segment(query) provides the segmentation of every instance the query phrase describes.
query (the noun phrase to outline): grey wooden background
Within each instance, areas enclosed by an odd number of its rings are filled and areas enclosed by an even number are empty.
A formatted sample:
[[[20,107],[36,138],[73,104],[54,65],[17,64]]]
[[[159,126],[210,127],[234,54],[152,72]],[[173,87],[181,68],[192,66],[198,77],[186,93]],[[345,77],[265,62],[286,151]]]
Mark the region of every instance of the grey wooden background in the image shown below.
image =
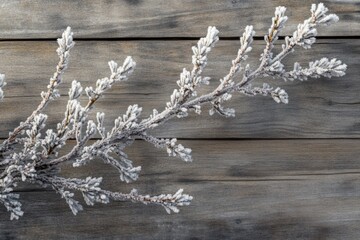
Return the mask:
[[[26,185],[19,190],[26,214],[18,221],[9,221],[9,214],[2,207],[0,217],[0,239],[360,239],[360,56],[360,0],[325,0],[325,4],[341,18],[334,28],[320,29],[317,44],[309,51],[299,50],[289,58],[289,66],[296,60],[305,63],[325,56],[339,58],[349,65],[347,75],[340,79],[319,79],[301,83],[276,83],[286,89],[291,97],[289,105],[279,105],[267,98],[235,96],[230,104],[237,110],[237,117],[227,119],[216,116],[191,116],[185,119],[171,121],[155,131],[157,136],[178,137],[183,144],[193,149],[194,162],[189,164],[167,157],[166,153],[139,140],[128,150],[130,157],[144,169],[138,182],[127,185],[119,181],[116,171],[98,162],[77,170],[65,165],[63,172],[64,176],[105,176],[104,187],[125,192],[137,187],[141,193],[157,194],[182,188],[195,197],[191,206],[182,208],[180,213],[169,215],[161,208],[129,203],[116,203],[88,207],[75,218],[63,200],[54,192]],[[112,59],[120,62],[128,55],[132,55],[139,65],[130,81],[120,86],[115,86],[96,107],[107,113],[107,126],[132,103],[139,103],[147,114],[153,108],[161,108],[167,100],[183,67],[191,67],[191,46],[206,33],[207,26],[215,24],[221,32],[221,40],[210,56],[210,62],[205,73],[216,81],[225,74],[238,49],[238,37],[246,25],[253,24],[257,34],[250,62],[256,64],[264,42],[260,39],[268,29],[275,6],[287,5],[289,20],[284,34],[290,34],[306,16],[312,1],[258,0],[226,0],[222,1],[192,0],[95,0],[91,1],[69,0],[58,1],[44,0],[23,1],[17,0],[0,0],[0,72],[7,74],[6,98],[0,105],[0,138],[4,139],[11,130],[30,113],[39,101],[39,93],[45,88],[57,61],[55,40],[68,25],[73,28],[77,43],[72,53],[71,64],[60,91],[66,94],[69,82],[76,78],[86,86],[108,74],[107,61]],[[50,127],[61,118],[67,100],[65,96],[48,108]]]

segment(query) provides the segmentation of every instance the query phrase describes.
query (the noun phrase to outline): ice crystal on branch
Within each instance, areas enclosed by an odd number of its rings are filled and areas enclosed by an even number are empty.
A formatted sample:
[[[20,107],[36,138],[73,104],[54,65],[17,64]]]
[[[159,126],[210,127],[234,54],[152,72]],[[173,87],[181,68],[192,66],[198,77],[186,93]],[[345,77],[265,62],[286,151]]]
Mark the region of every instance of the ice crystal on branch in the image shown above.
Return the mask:
[[[340,77],[345,75],[346,68],[348,67],[339,60],[335,59],[335,58],[330,60],[326,58],[323,58],[314,62],[309,62],[309,68],[302,68],[299,63],[295,62],[293,71],[286,72],[281,76],[286,80],[295,80],[297,79],[301,81],[306,80],[309,78],[316,78],[325,77],[329,78],[334,77]]]
[[[3,97],[3,92],[2,88],[6,85],[5,79],[5,75],[4,74],[0,74],[0,101]]]
[[[327,26],[339,21],[335,14],[327,14],[328,9],[322,3],[311,5],[310,17],[300,24],[291,36],[286,36],[280,52],[276,54],[274,43],[278,40],[288,18],[285,14],[286,8],[282,6],[276,8],[269,30],[264,37],[265,47],[258,66],[251,66],[245,62],[252,49],[252,44],[255,33],[253,26],[247,26],[240,39],[240,46],[227,74],[219,80],[218,86],[212,91],[197,97],[197,88],[204,84],[209,84],[210,77],[201,75],[208,62],[208,55],[219,39],[219,32],[215,27],[210,26],[205,37],[200,39],[196,45],[192,47],[192,69],[188,70],[184,68],[176,82],[178,86],[171,95],[163,110],[153,110],[149,116],[141,118],[142,108],[136,104],[130,105],[125,113],[115,119],[112,128],[105,129],[105,113],[96,112],[96,119],[90,119],[89,114],[100,97],[114,85],[126,80],[130,77],[136,66],[135,62],[129,55],[120,66],[114,60],[108,63],[110,69],[109,76],[97,80],[95,86],[84,87],[74,79],[68,92],[68,100],[63,118],[57,125],[56,129],[46,129],[47,116],[43,112],[49,102],[60,96],[57,88],[63,82],[62,77],[69,63],[70,51],[74,47],[73,34],[69,26],[57,41],[59,46],[57,50],[59,62],[46,90],[41,93],[42,101],[30,116],[9,134],[9,138],[0,145],[0,161],[3,171],[0,175],[0,201],[11,214],[11,219],[17,219],[23,215],[19,195],[13,192],[19,182],[27,182],[53,188],[66,202],[74,215],[83,209],[81,202],[75,198],[75,192],[80,192],[87,206],[112,201],[129,201],[163,206],[168,213],[179,211],[178,207],[189,205],[193,198],[181,189],[174,194],[161,194],[156,196],[142,195],[135,189],[128,193],[122,193],[105,190],[101,187],[102,177],[66,178],[60,176],[62,164],[69,162],[75,169],[96,160],[100,160],[117,170],[121,181],[128,183],[136,180],[140,177],[141,167],[134,164],[124,151],[137,139],[141,139],[167,152],[170,157],[176,157],[186,162],[192,162],[191,149],[178,143],[176,138],[158,138],[149,134],[148,131],[175,117],[187,117],[192,111],[201,115],[201,105],[210,104],[210,115],[217,113],[226,117],[235,117],[235,109],[222,106],[231,100],[233,94],[239,93],[249,96],[261,95],[270,97],[277,103],[289,103],[288,95],[284,89],[264,83],[252,84],[257,80],[267,77],[277,78],[292,81],[323,77],[329,78],[345,76],[346,66],[340,60],[324,58],[309,63],[309,67],[303,69],[297,61],[292,70],[287,70],[282,61],[298,46],[308,49],[315,43],[317,32],[316,27],[320,25]],[[69,152],[60,155],[59,151],[71,137],[76,143]],[[3,98],[4,75],[0,74],[0,99]],[[84,90],[88,100],[84,106],[79,100]],[[88,141],[97,134],[101,137],[92,143]]]

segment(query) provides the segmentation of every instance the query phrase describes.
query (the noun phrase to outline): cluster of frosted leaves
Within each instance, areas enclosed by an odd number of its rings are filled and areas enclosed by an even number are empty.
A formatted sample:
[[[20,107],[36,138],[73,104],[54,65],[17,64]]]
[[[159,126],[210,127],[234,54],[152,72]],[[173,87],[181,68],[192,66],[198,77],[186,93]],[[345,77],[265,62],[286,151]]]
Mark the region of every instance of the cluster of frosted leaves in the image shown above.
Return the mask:
[[[240,56],[242,61],[247,59],[247,57],[246,53],[247,53],[251,52],[252,48],[251,45],[253,41],[253,36],[255,35],[255,31],[253,30],[253,26],[250,25],[246,26],[243,34],[240,39],[240,47],[238,52],[238,56]]]
[[[307,19],[302,23],[298,25],[297,30],[293,34],[292,38],[287,38],[286,44],[292,43],[301,46],[306,49],[310,48],[315,43],[317,34],[316,25],[322,25],[327,26],[337,22],[339,19],[337,15],[331,14],[327,15],[328,10],[322,2],[317,5],[313,3],[310,10],[312,15],[311,18]]]
[[[200,68],[201,70],[206,66],[207,62],[207,56],[211,49],[219,40],[218,33],[220,32],[214,27],[209,25],[206,37],[202,38],[198,41],[197,45],[192,47],[193,54],[192,59],[192,63]]]
[[[254,87],[250,84],[245,87],[238,89],[239,92],[248,96],[254,96],[259,95],[266,96],[270,95],[274,100],[274,102],[287,104],[288,102],[288,95],[285,90],[278,87],[276,88],[275,89],[268,84],[264,82],[262,87]]]
[[[145,133],[138,136],[140,137],[140,138],[152,144],[157,148],[163,148],[167,150],[168,155],[173,157],[177,157],[186,162],[191,162],[192,158],[191,154],[192,150],[189,148],[184,147],[182,144],[177,144],[177,139],[175,138],[169,139],[157,138]]]
[[[10,218],[11,220],[15,219],[19,219],[19,217],[23,216],[23,212],[24,213],[21,209],[22,204],[19,201],[19,194],[14,193],[10,193],[14,190],[11,188],[6,188],[0,192],[0,201],[6,208],[10,213]]]
[[[156,196],[144,195],[140,195],[136,189],[133,189],[129,194],[125,194],[121,193],[103,190],[98,186],[102,180],[101,178],[93,178],[89,177],[85,180],[77,179],[60,179],[61,185],[75,184],[77,190],[81,191],[85,201],[87,205],[93,205],[96,203],[102,203],[107,204],[111,199],[117,201],[122,201],[129,200],[135,202],[140,202],[146,205],[149,204],[155,204],[164,207],[168,214],[172,212],[178,213],[179,211],[178,207],[185,206],[189,205],[194,197],[183,193],[183,189],[179,189],[175,194],[161,194]],[[74,194],[68,191],[64,191],[62,189],[58,190],[58,191],[67,202],[70,208],[75,216],[79,211],[83,210],[83,206],[77,201],[73,199]]]
[[[329,78],[334,77],[340,77],[344,75],[348,65],[342,63],[341,60],[324,58],[310,63],[308,68],[302,68],[298,62],[295,62],[293,70],[287,72],[284,66],[281,62],[282,58],[286,56],[288,52],[293,52],[296,44],[306,49],[310,48],[316,41],[317,30],[315,27],[321,25],[326,26],[338,22],[338,17],[334,14],[327,14],[328,10],[322,3],[319,4],[312,4],[310,11],[311,13],[311,17],[307,19],[302,23],[298,25],[297,29],[291,37],[285,37],[285,43],[282,47],[284,53],[281,57],[277,58],[272,61],[272,54],[268,57],[271,64],[265,67],[264,70],[263,76],[281,77],[286,81],[300,80],[301,81],[306,80],[309,78],[316,78],[325,77]],[[277,103],[288,103],[288,96],[284,89],[277,88],[271,92],[271,95]],[[286,8],[280,7],[275,10],[275,18],[273,18],[273,26],[274,22],[285,22],[288,18],[284,15]],[[254,91],[248,87],[240,90],[245,94],[254,95]],[[269,41],[269,38],[265,36],[265,40]],[[274,32],[278,33],[280,27]],[[269,36],[271,29],[273,28],[269,28]]]
[[[190,204],[193,198],[193,197],[187,194],[183,194],[183,189],[179,189],[175,194],[162,194],[158,196],[155,197],[157,201],[160,200],[164,203],[162,205],[169,214],[172,212],[178,213],[179,211],[178,207],[182,206],[186,206]]]
[[[191,154],[192,150],[189,148],[184,147],[182,144],[176,144],[177,140],[176,138],[171,138],[173,139],[167,139],[165,140],[166,142],[167,153],[171,156],[176,157],[180,157],[183,161],[187,162],[191,162],[192,161],[192,157]]]
[[[227,108],[223,107],[223,103],[230,100],[232,98],[232,94],[228,93],[225,93],[220,97],[216,99],[217,100],[210,102],[212,103],[212,107],[209,111],[209,115],[211,115],[212,116],[215,112],[222,116],[227,117],[235,117],[235,109],[231,108]]]
[[[291,80],[289,81],[298,80],[303,81],[309,78],[314,78],[327,77],[327,78],[344,76],[347,68],[347,65],[343,63],[335,58],[330,60],[327,58],[322,58],[322,59],[309,63],[309,68],[302,68],[298,62],[294,63],[294,68],[292,71],[286,72],[282,75],[285,80]]]
[[[183,189],[179,189],[175,194],[163,194],[156,196],[148,196],[150,195],[140,196],[140,198],[144,201],[142,201],[144,204],[153,203],[163,206],[167,212],[168,213],[170,214],[172,212],[178,213],[179,211],[178,207],[182,206],[186,206],[190,204],[193,199],[193,197],[187,194],[183,194]],[[131,193],[135,198],[139,197],[139,196],[136,189],[133,189]]]
[[[110,146],[105,149],[99,149],[94,146],[96,145],[85,146],[78,159],[77,158],[73,164],[74,167],[78,167],[84,165],[93,159],[97,157],[103,160],[107,164],[111,165],[119,171],[120,175],[120,179],[123,181],[129,182],[137,180],[138,177],[141,170],[141,166],[135,167],[132,165],[132,161],[128,159],[128,157],[122,150],[122,146]],[[95,134],[96,130],[99,132],[103,139],[110,138],[116,138],[118,134],[125,130],[138,126],[138,117],[140,116],[142,109],[136,105],[130,105],[128,109],[124,115],[117,118],[114,123],[114,126],[110,132],[105,133],[104,121],[105,113],[97,113],[97,125],[93,121],[88,126],[87,130],[89,134]],[[134,140],[128,139],[130,145]]]
[[[274,16],[272,19],[272,23],[269,29],[268,28],[268,33],[264,38],[266,43],[270,43],[276,41],[278,38],[280,31],[284,28],[285,24],[288,19],[289,18],[285,15],[286,9],[284,6],[278,6],[280,7],[276,7]]]
[[[83,207],[80,202],[74,199],[75,194],[71,190],[79,191],[82,195],[86,204],[91,206],[97,203],[102,203],[106,204],[109,203],[109,197],[106,191],[103,190],[99,187],[102,181],[102,177],[98,178],[88,177],[86,179],[68,178],[46,175],[41,175],[36,178],[37,183],[45,187],[50,184],[54,189],[58,193],[63,197],[74,215],[83,210]]]
[[[85,88],[85,91],[89,99],[96,99],[100,97],[103,93],[110,89],[113,85],[115,83],[122,81],[126,81],[131,73],[133,72],[136,65],[136,63],[129,55],[125,60],[122,66],[118,66],[117,62],[111,61],[108,63],[111,71],[111,73],[110,77],[102,78],[97,80],[95,90],[93,87],[89,87]]]
[[[179,89],[175,89],[170,97],[170,102],[166,102],[166,109],[170,110],[175,108],[190,96],[195,96],[198,94],[194,89],[202,84],[209,84],[210,77],[203,77],[199,76],[203,70],[206,66],[208,61],[208,54],[215,45],[219,40],[218,33],[220,32],[214,27],[209,25],[206,37],[202,38],[198,41],[197,45],[192,47],[193,54],[192,57],[192,62],[194,66],[193,70],[190,72],[184,68],[182,73],[180,74],[180,78],[177,82]],[[188,116],[188,108],[181,108],[179,113],[177,115],[179,118]],[[197,114],[201,112],[200,106],[197,106],[196,110]]]

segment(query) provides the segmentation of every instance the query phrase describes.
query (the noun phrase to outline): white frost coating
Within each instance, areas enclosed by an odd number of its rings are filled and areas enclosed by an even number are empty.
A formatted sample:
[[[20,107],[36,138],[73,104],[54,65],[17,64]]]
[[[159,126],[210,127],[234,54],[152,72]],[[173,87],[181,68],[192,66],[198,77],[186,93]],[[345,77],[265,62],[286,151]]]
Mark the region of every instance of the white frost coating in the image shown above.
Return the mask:
[[[253,26],[247,26],[240,39],[240,46],[227,74],[219,80],[218,86],[211,92],[198,96],[197,88],[203,84],[209,84],[210,77],[201,75],[208,62],[208,55],[219,39],[219,32],[215,27],[210,26],[205,37],[200,39],[196,45],[192,47],[192,70],[183,69],[177,81],[178,88],[173,91],[163,110],[154,109],[148,117],[141,118],[142,108],[135,104],[128,107],[126,113],[116,118],[111,129],[105,129],[105,113],[96,112],[96,119],[92,120],[89,114],[100,97],[114,85],[128,79],[137,64],[129,55],[120,66],[113,60],[108,63],[110,70],[109,76],[97,80],[94,87],[89,86],[84,88],[88,102],[83,106],[79,100],[84,89],[79,82],[74,79],[68,93],[69,97],[63,119],[57,124],[56,129],[46,129],[47,115],[42,113],[50,101],[60,96],[57,86],[62,83],[62,76],[69,63],[70,51],[74,47],[73,34],[68,26],[58,41],[58,50],[59,62],[46,91],[41,93],[42,101],[32,114],[14,130],[0,146],[0,165],[4,170],[0,174],[0,201],[11,214],[11,219],[17,219],[23,215],[18,194],[13,193],[19,181],[24,181],[46,187],[52,187],[67,203],[75,215],[84,208],[75,198],[74,192],[80,192],[86,204],[107,203],[112,200],[117,201],[128,201],[159,205],[165,208],[168,213],[179,211],[179,207],[189,205],[192,199],[190,195],[184,194],[182,188],[174,194],[162,194],[155,196],[141,195],[135,189],[128,193],[112,192],[101,188],[102,177],[72,178],[59,177],[60,166],[70,161],[74,167],[80,167],[95,160],[100,160],[118,170],[121,181],[128,183],[136,180],[140,177],[141,166],[135,166],[124,151],[137,139],[142,139],[158,148],[163,149],[172,157],[177,157],[186,162],[192,162],[192,150],[178,143],[176,138],[158,138],[147,133],[152,129],[175,117],[186,117],[193,112],[201,114],[202,103],[211,105],[210,114],[217,113],[226,117],[235,117],[235,109],[222,106],[232,98],[232,94],[240,93],[249,96],[261,95],[270,97],[277,103],[289,103],[288,95],[284,89],[261,82],[259,87],[251,84],[265,76],[287,80],[306,80],[310,78],[329,77],[340,77],[345,75],[346,67],[340,60],[324,58],[310,63],[308,68],[303,68],[296,62],[293,70],[288,71],[282,61],[297,45],[307,49],[315,42],[317,25],[329,25],[337,21],[338,17],[333,14],[326,15],[328,10],[322,3],[311,7],[311,16],[298,26],[292,36],[286,37],[281,51],[276,56],[273,52],[274,45],[288,18],[285,14],[286,8],[282,6],[276,8],[271,25],[265,38],[265,47],[258,66],[251,66],[245,63],[252,47],[254,33]],[[63,153],[59,151],[70,138],[75,138],[77,143],[69,152]],[[3,95],[4,75],[0,75],[0,100]],[[95,136],[100,139],[90,143],[89,140]]]
[[[309,68],[302,68],[299,63],[295,62],[293,71],[286,72],[281,76],[286,80],[290,80],[292,81],[297,79],[301,81],[307,80],[309,78],[314,78],[327,77],[327,78],[344,76],[347,68],[347,65],[343,63],[335,58],[330,60],[327,58],[323,58],[309,63]]]
[[[6,85],[5,79],[5,75],[4,74],[0,74],[0,100],[3,99],[3,92],[2,88]]]

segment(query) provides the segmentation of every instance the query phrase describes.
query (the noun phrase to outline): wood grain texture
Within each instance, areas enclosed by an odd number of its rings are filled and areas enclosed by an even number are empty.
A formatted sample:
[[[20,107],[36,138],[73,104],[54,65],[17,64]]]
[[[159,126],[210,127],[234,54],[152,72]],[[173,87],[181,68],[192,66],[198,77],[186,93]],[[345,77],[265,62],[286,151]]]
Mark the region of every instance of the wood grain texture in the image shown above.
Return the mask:
[[[73,27],[77,37],[84,38],[165,37],[193,37],[202,36],[208,25],[217,26],[221,31],[221,36],[226,37],[238,36],[240,31],[250,24],[254,24],[258,36],[263,36],[269,27],[275,7],[285,5],[288,9],[289,22],[283,34],[289,34],[293,32],[297,25],[309,16],[309,10],[312,3],[324,2],[329,9],[339,15],[341,20],[336,26],[320,32],[320,36],[359,36],[360,20],[360,0],[332,0],[316,1],[312,0],[294,1],[273,0],[269,1],[259,0],[228,0],[224,1],[192,0],[180,1],[172,0],[168,1],[160,0],[145,1],[141,0],[92,0],[88,1],[80,0],[51,1],[47,0],[26,1],[17,0],[1,0],[0,15],[2,16],[0,38],[6,39],[25,38],[57,38],[63,29],[68,25]]]
[[[119,181],[117,172],[108,166],[96,161],[82,168],[63,167],[63,175],[71,177],[105,176],[104,186],[113,190],[128,191],[134,187],[143,193],[157,194],[164,192],[174,192],[180,187],[195,197],[191,206],[182,208],[179,214],[167,215],[162,208],[129,203],[115,203],[86,207],[85,211],[74,217],[63,200],[53,192],[41,191],[28,186],[20,193],[26,214],[17,222],[10,222],[8,214],[1,207],[0,222],[0,239],[180,239],[358,239],[360,232],[358,227],[360,220],[360,181],[359,140],[266,140],[198,141],[190,140],[181,143],[194,149],[194,163],[185,163],[175,159],[167,159],[166,153],[142,141],[138,141],[127,151],[136,164],[142,165],[143,169],[139,181],[127,185]]]
[[[274,86],[280,86],[286,89],[290,97],[290,103],[286,105],[278,105],[269,97],[251,97],[235,95],[227,105],[236,108],[237,118],[224,118],[217,116],[207,116],[208,106],[205,106],[201,117],[194,114],[185,119],[175,119],[155,131],[158,136],[173,136],[186,138],[330,138],[360,137],[360,83],[358,79],[360,68],[358,57],[360,40],[318,40],[318,44],[309,51],[299,50],[289,57],[287,65],[290,70],[295,60],[305,65],[310,61],[325,57],[335,57],[342,60],[349,65],[347,75],[341,78],[308,80],[308,82],[285,82],[277,79],[258,79],[258,83],[267,82]],[[124,112],[128,105],[137,103],[144,108],[144,117],[151,112],[153,108],[162,109],[176,85],[182,67],[191,68],[191,46],[196,41],[132,41],[128,42],[118,41],[79,41],[72,54],[69,70],[65,76],[65,82],[60,89],[66,95],[71,81],[76,78],[85,86],[94,85],[96,79],[109,75],[107,61],[113,59],[120,62],[128,55],[132,55],[137,62],[137,68],[130,80],[113,87],[97,105],[97,110],[106,112],[106,125],[110,127],[116,117]],[[40,99],[39,94],[45,87],[57,61],[54,51],[57,43],[33,41],[29,42],[0,42],[0,54],[7,57],[0,58],[1,71],[6,74],[8,84],[5,89],[5,99],[0,105],[0,109],[7,114],[0,114],[0,137],[5,138],[8,132],[33,111]],[[215,88],[219,79],[227,73],[231,61],[237,53],[238,41],[221,41],[210,55],[209,64],[203,75],[212,77],[212,84],[201,92],[209,91]],[[56,122],[62,119],[67,100],[65,96],[48,107],[50,126],[54,127]],[[258,64],[258,57],[263,48],[263,41],[255,41],[253,51],[249,60],[254,69]]]
[[[59,89],[65,96],[72,80],[77,79],[85,86],[93,85],[96,80],[109,74],[107,62],[112,59],[120,63],[128,55],[134,56],[138,67],[129,81],[113,87],[97,105],[96,110],[106,112],[106,126],[110,127],[115,117],[123,113],[129,104],[137,103],[143,107],[145,117],[153,108],[162,109],[168,100],[183,67],[191,68],[191,46],[206,33],[207,26],[214,25],[220,30],[220,38],[228,39],[220,41],[209,57],[209,63],[204,75],[212,77],[212,85],[199,92],[211,91],[225,74],[238,49],[238,37],[246,25],[253,24],[258,38],[267,32],[276,5],[286,5],[289,19],[282,35],[292,34],[298,23],[308,16],[311,3],[324,2],[329,9],[340,17],[340,22],[332,27],[319,29],[320,40],[309,52],[299,49],[286,61],[289,68],[295,60],[303,64],[324,57],[336,57],[348,64],[347,75],[340,79],[318,79],[305,82],[284,83],[273,79],[263,79],[269,84],[285,88],[291,97],[289,105],[280,105],[265,97],[248,97],[235,95],[228,105],[236,109],[237,118],[209,117],[205,106],[202,116],[192,115],[185,119],[174,119],[153,132],[156,136],[185,138],[179,142],[193,149],[194,163],[185,163],[178,159],[169,158],[165,152],[143,141],[138,141],[126,151],[136,166],[143,166],[139,180],[130,184],[121,183],[117,171],[100,161],[94,161],[84,167],[73,169],[70,164],[63,166],[62,176],[73,177],[104,176],[103,188],[126,192],[136,187],[142,194],[174,193],[180,187],[195,198],[190,206],[181,208],[180,213],[169,215],[162,208],[130,203],[111,203],[107,205],[85,206],[85,211],[74,217],[63,199],[53,191],[22,183],[17,190],[21,195],[25,216],[16,222],[11,221],[4,207],[0,206],[0,239],[176,239],[242,239],[246,240],[269,239],[360,239],[360,84],[359,80],[360,72],[360,0],[224,0],[167,0],[64,0],[60,1],[40,0],[27,1],[17,0],[0,0],[0,72],[6,74],[8,84],[5,89],[6,98],[0,104],[0,139],[7,137],[8,133],[29,115],[40,100],[39,94],[45,88],[57,62],[55,40],[67,26],[72,26],[78,41],[72,53],[70,67],[65,76],[65,84]],[[47,108],[49,127],[62,119],[67,98],[63,96]],[[254,69],[263,48],[263,41],[256,40],[249,60]],[[67,152],[75,143],[71,141],[62,151]]]

